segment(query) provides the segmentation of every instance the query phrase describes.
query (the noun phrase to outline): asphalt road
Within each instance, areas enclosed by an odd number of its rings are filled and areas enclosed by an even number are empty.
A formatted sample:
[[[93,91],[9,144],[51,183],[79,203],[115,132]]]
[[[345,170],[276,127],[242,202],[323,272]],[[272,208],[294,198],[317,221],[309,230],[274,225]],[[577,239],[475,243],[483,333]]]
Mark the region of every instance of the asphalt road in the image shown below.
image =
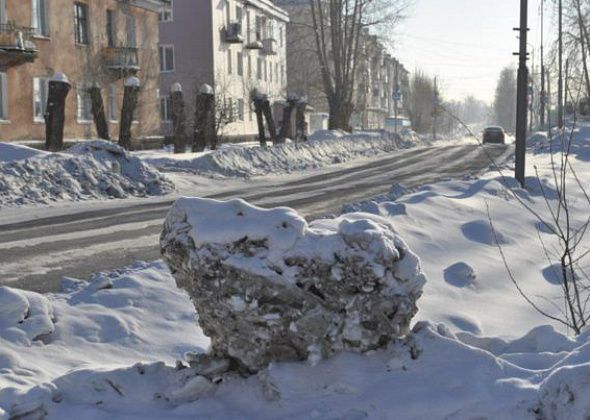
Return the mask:
[[[158,239],[162,222],[172,201],[147,201],[143,203],[52,217],[21,221],[9,224],[3,223],[0,212],[0,283],[40,292],[55,291],[64,276],[85,279],[93,272],[117,269],[138,260],[153,260],[159,258]],[[260,206],[288,206],[296,209],[309,219],[338,212],[343,204],[362,200],[387,192],[394,183],[402,183],[410,188],[448,178],[480,173],[490,167],[489,154],[497,161],[504,161],[514,152],[512,146],[488,146],[485,152],[480,146],[441,146],[429,148],[411,149],[349,167],[332,170],[324,174],[304,175],[294,180],[251,186],[208,196],[212,198],[225,199],[240,197]]]

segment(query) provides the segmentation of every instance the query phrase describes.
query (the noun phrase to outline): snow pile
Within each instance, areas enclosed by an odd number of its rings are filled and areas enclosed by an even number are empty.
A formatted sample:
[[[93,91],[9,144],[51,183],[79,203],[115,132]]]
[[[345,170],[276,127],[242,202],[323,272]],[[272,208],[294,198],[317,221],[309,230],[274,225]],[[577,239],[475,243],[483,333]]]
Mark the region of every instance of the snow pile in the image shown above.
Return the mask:
[[[140,197],[167,194],[174,190],[173,183],[157,171],[131,155],[115,144],[105,141],[94,141],[77,145],[63,153],[53,154],[43,152],[21,161],[13,154],[14,159],[0,164],[0,206],[46,203],[61,200],[69,200],[74,201],[95,198],[125,198],[131,196]]]
[[[0,288],[0,408],[9,411],[11,404],[21,400],[19,395],[36,385],[53,380],[83,366],[88,369],[102,370],[107,366],[129,366],[139,362],[162,362],[173,363],[188,351],[204,351],[210,342],[194,324],[195,310],[186,293],[176,288],[174,280],[162,262],[140,263],[115,272],[94,274],[89,281],[65,279],[60,293],[44,295],[5,287]]]
[[[590,338],[588,333],[573,341],[549,328],[538,328],[519,340],[506,341],[505,351],[497,355],[476,346],[466,344],[442,324],[421,323],[415,326],[410,336],[368,354],[342,353],[316,363],[275,363],[256,376],[243,377],[227,374],[218,377],[215,384],[201,376],[197,368],[151,361],[125,364],[120,363],[102,367],[82,362],[47,381],[37,380],[36,386],[20,391],[7,387],[0,390],[0,418],[36,418],[59,419],[96,418],[189,419],[193,418],[222,419],[301,419],[444,418],[583,419],[590,415],[589,370]],[[143,342],[136,342],[137,349],[149,347],[169,326],[155,323]],[[28,348],[22,348],[21,358],[35,362]],[[173,314],[177,307],[173,299],[165,308]],[[69,355],[65,352],[56,356],[54,363],[58,364]],[[110,316],[117,316],[124,308],[112,307]],[[186,324],[176,327],[179,337]],[[7,364],[0,358],[0,366]],[[96,350],[87,356],[96,356]],[[138,316],[136,322],[144,324]]]
[[[212,356],[231,359],[241,371],[257,372],[275,361],[302,360],[332,355],[343,350],[364,352],[385,346],[394,339],[406,335],[412,318],[417,311],[416,301],[420,297],[425,278],[420,270],[419,261],[384,219],[353,214],[333,220],[316,220],[309,225],[293,210],[285,208],[266,210],[252,206],[241,200],[222,202],[213,200],[184,198],[177,201],[168,214],[161,237],[162,252],[180,286],[189,291],[199,314],[199,324],[212,341]]]
[[[27,159],[41,156],[49,154],[49,153],[25,146],[7,143],[0,143],[0,163]]]
[[[372,156],[387,153],[404,148],[414,147],[423,144],[417,136],[412,133],[402,136],[384,133],[366,133],[344,134],[340,132],[322,132],[314,140],[303,143],[292,143],[268,147],[224,148],[204,154],[193,155],[189,154],[172,156],[167,159],[159,155],[152,160],[148,155],[142,154],[144,161],[155,165],[161,169],[169,171],[188,171],[210,176],[237,177],[248,177],[306,170],[344,162],[351,159]]]

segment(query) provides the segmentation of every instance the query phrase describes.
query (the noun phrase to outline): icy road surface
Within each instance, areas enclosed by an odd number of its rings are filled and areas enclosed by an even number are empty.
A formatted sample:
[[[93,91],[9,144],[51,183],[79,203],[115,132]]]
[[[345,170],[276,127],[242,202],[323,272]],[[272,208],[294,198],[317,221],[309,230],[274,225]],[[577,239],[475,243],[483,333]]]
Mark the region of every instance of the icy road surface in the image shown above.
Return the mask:
[[[153,260],[159,258],[158,241],[162,222],[174,197],[169,197],[140,202],[110,202],[81,211],[79,207],[54,215],[49,210],[39,209],[6,215],[0,214],[0,283],[41,292],[54,291],[63,277],[87,278],[93,272],[116,269],[138,260]],[[454,145],[404,150],[387,157],[375,158],[285,177],[267,177],[253,181],[223,185],[224,181],[218,181],[217,193],[211,187],[189,191],[181,189],[181,193],[223,199],[239,197],[264,207],[285,206],[293,207],[309,219],[338,212],[343,204],[357,201],[388,192],[395,182],[411,187],[485,171],[491,166],[487,154],[480,146]],[[487,146],[487,151],[497,162],[504,162],[513,152],[513,146]]]

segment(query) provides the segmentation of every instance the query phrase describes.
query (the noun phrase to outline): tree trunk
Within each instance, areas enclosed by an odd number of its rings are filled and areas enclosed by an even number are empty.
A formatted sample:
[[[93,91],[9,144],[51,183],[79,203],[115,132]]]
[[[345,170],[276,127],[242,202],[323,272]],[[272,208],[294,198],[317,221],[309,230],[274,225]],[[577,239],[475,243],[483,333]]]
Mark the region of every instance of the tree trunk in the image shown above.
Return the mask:
[[[204,151],[207,144],[207,133],[208,125],[207,118],[209,107],[209,100],[214,98],[209,94],[200,93],[196,95],[194,125],[192,152],[200,152]]]
[[[91,86],[88,90],[91,100],[91,110],[97,132],[99,138],[106,140],[110,140],[109,128],[107,122],[104,104],[100,87],[96,86]]]
[[[46,149],[49,151],[59,151],[63,149],[64,124],[65,120],[65,102],[71,87],[68,82],[51,80],[48,87],[48,97],[47,108],[45,116],[46,128]]]
[[[207,128],[207,141],[209,145],[211,150],[216,150],[218,146],[218,141],[219,137],[218,134],[219,126],[217,120],[217,113],[216,101],[214,95],[207,101],[207,115],[206,120]]]
[[[259,137],[260,146],[264,147],[267,145],[266,138],[264,123],[263,108],[263,99],[254,98],[253,100],[255,111],[257,122]]]
[[[348,103],[340,98],[333,98],[329,100],[329,130],[335,130],[339,129],[347,131],[352,131],[349,123],[352,113],[352,105]]]
[[[269,99],[264,99],[262,105],[262,109],[268,128],[271,141],[272,141],[273,145],[277,145],[279,142],[277,134],[276,127],[272,114],[270,103]]]
[[[295,138],[297,142],[303,141],[307,141],[306,125],[305,116],[305,112],[307,108],[307,103],[304,101],[299,101],[297,105],[296,112],[296,133]]]
[[[174,153],[177,154],[186,152],[186,136],[185,129],[186,125],[185,114],[185,105],[182,91],[176,91],[171,93],[170,100],[172,114],[174,145]]]
[[[138,101],[138,96],[140,88],[137,86],[125,86],[122,110],[121,114],[120,129],[119,140],[118,144],[127,150],[131,149],[132,143],[132,136],[131,129],[135,111]]]
[[[283,115],[278,142],[281,143],[285,143],[287,139],[291,133],[292,114],[297,102],[296,100],[288,100],[287,103],[283,109]]]

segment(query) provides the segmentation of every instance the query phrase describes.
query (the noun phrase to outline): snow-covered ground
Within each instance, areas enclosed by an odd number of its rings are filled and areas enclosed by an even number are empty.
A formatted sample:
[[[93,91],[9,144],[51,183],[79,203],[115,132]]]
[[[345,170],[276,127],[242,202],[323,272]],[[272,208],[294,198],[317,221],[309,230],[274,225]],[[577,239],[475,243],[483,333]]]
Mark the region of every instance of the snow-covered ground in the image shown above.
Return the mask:
[[[507,170],[503,180],[494,171],[480,178],[444,182],[409,191],[397,185],[388,197],[347,206],[345,211],[363,211],[387,217],[410,247],[420,258],[428,280],[419,303],[414,338],[365,355],[344,353],[318,363],[276,363],[262,375],[246,378],[227,376],[215,387],[196,380],[193,370],[173,364],[186,351],[202,351],[209,343],[194,322],[195,313],[186,295],[175,288],[172,276],[161,263],[141,263],[116,273],[98,275],[88,283],[66,280],[64,292],[42,296],[6,288],[0,289],[0,391],[0,418],[30,413],[56,419],[83,418],[220,418],[403,419],[436,418],[584,419],[590,417],[590,329],[574,339],[570,331],[538,314],[517,294],[497,250],[499,242],[514,276],[529,295],[553,299],[559,306],[561,289],[554,268],[545,256],[539,237],[552,249],[555,237],[505,188],[507,184],[525,204],[544,215],[548,214],[542,192],[553,198],[551,162],[546,139],[537,134],[529,158],[529,175],[536,165],[541,176],[541,185],[534,176],[527,180],[527,190],[519,189]],[[590,128],[581,128],[577,133],[571,162],[586,186],[590,178]],[[576,224],[587,219],[589,205],[582,193],[572,188],[572,213]],[[267,399],[269,382],[280,395],[280,400]],[[539,303],[549,310],[555,306],[539,298]]]

